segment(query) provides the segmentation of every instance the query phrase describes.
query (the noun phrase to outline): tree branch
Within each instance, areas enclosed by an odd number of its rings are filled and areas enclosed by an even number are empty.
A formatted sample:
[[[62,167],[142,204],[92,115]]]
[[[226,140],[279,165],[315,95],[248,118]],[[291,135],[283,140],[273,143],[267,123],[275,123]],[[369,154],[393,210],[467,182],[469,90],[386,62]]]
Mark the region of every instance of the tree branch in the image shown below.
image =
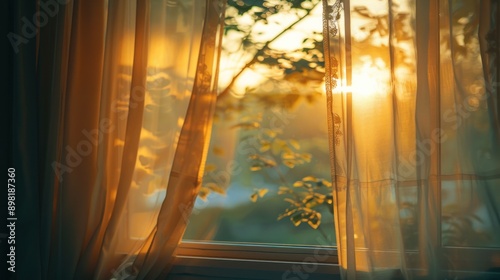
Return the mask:
[[[290,25],[264,44],[264,46],[255,53],[254,57],[241,68],[238,72],[231,80],[227,87],[218,95],[218,99],[220,100],[226,97],[229,93],[231,89],[234,85],[236,81],[246,69],[250,67],[258,61],[258,56],[264,53],[265,50],[269,49],[269,45],[275,41],[279,38],[285,33],[290,30],[296,25],[308,16],[321,1],[317,1],[312,8],[307,10],[306,14]]]

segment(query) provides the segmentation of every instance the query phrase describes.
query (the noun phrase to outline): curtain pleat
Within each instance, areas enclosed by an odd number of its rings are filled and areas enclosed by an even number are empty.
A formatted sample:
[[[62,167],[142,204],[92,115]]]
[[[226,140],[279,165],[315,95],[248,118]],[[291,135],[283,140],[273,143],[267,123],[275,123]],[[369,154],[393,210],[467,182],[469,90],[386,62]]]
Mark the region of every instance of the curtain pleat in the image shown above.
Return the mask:
[[[121,230],[119,224],[128,201],[134,171],[136,164],[141,133],[143,123],[142,122],[144,111],[145,93],[148,62],[149,17],[149,13],[150,7],[148,1],[138,1],[136,9],[134,51],[130,86],[129,105],[123,142],[123,153],[121,156],[120,174],[114,196],[114,202],[111,211],[111,215],[108,222],[104,223],[105,231],[99,257],[100,269],[109,269],[117,265],[116,254],[117,231]],[[104,275],[108,275],[109,271],[103,271]]]
[[[222,23],[224,6],[216,2],[212,2],[207,5],[203,35],[201,39],[201,43],[193,89],[186,115],[180,134],[178,143],[170,173],[166,196],[161,206],[156,227],[152,236],[151,245],[141,250],[142,255],[135,261],[135,266],[141,267],[139,279],[161,279],[166,277],[173,263],[175,250],[182,237],[188,223],[188,218],[199,190],[204,169],[202,167],[206,159],[217,95],[216,89],[217,83],[217,68],[212,67],[217,63],[219,54],[218,47],[222,30],[216,30],[222,27]]]
[[[416,142],[421,143],[427,139],[431,139],[431,134],[439,130],[441,126],[440,85],[440,37],[438,26],[440,26],[439,17],[439,1],[416,1],[416,24],[415,37],[417,60],[417,80],[415,117],[416,131]],[[441,266],[440,250],[441,244],[440,236],[441,226],[441,211],[440,207],[441,199],[441,181],[437,179],[441,172],[441,154],[440,147],[441,139],[431,140],[429,149],[434,152],[425,155],[424,163],[416,165],[419,208],[419,247],[421,262],[421,266],[429,277],[437,279],[441,278],[438,272]]]
[[[97,178],[97,171],[96,164],[97,150],[86,142],[82,142],[82,131],[97,129],[100,118],[98,109],[102,96],[101,88],[103,72],[105,21],[105,7],[103,3],[96,4],[83,1],[75,1],[73,5],[71,30],[69,48],[68,73],[66,87],[63,91],[65,95],[64,100],[63,115],[64,125],[60,128],[63,132],[62,141],[57,150],[62,151],[61,157],[72,169],[71,173],[59,176],[60,184],[56,202],[56,230],[59,236],[51,250],[57,252],[56,259],[60,259],[50,271],[54,278],[75,278],[75,271],[81,273],[77,267],[81,257],[81,250],[88,246],[89,234],[93,225],[88,223],[89,219],[89,212],[96,206],[92,204],[92,186]],[[84,272],[82,278],[89,277]],[[75,224],[75,220],[83,222]]]

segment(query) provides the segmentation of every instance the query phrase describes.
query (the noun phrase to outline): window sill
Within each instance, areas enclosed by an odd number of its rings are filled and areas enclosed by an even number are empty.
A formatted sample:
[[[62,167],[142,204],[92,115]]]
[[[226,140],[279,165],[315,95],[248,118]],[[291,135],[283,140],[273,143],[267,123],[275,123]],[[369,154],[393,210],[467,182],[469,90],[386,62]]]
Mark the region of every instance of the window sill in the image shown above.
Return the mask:
[[[331,246],[320,247],[308,246],[289,246],[269,244],[200,242],[189,241],[181,243],[177,251],[177,258],[169,279],[183,279],[187,280],[208,279],[254,280],[275,279],[289,280],[308,279],[320,280],[325,279],[340,279],[340,273],[336,248]],[[460,270],[453,271],[454,275],[460,278],[473,279],[497,279],[500,275],[498,268],[498,261],[500,257],[498,249],[474,248],[456,248],[448,247],[443,249],[444,253],[449,253],[460,256]],[[399,279],[403,277],[396,271],[390,269],[386,272],[392,275],[392,279]],[[482,266],[486,269],[483,271],[473,271]],[[455,250],[460,250],[462,254],[458,254]],[[380,252],[386,254],[392,252]]]
[[[299,279],[340,279],[336,247],[288,246],[256,244],[189,242],[182,242],[177,251],[177,258],[170,279],[260,279],[288,279],[292,280]]]

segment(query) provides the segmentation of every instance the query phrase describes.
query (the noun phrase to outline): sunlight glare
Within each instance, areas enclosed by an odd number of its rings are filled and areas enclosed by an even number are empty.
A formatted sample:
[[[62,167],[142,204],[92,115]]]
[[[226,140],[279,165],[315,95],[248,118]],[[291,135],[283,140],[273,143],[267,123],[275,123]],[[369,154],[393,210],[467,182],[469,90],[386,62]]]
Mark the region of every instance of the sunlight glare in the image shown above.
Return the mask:
[[[355,97],[365,98],[369,97],[371,98],[384,97],[388,95],[390,88],[390,74],[383,61],[379,60],[372,61],[368,59],[360,66],[355,66],[352,75],[352,85],[348,85],[345,79],[338,81],[340,85],[333,90],[333,94],[352,93]]]

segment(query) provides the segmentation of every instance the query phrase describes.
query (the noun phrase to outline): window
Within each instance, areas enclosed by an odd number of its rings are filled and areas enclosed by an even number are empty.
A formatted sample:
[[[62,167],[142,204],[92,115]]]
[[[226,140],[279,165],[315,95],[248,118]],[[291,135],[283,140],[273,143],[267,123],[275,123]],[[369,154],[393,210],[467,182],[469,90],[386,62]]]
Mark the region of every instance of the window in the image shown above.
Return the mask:
[[[220,90],[203,184],[183,240],[256,243],[265,244],[332,246],[335,242],[329,161],[328,142],[323,78],[324,72],[322,34],[322,10],[321,1],[228,1],[223,53],[219,78]]]
[[[343,6],[345,19],[337,24],[340,35],[331,50],[339,61],[339,71],[333,96],[337,103],[333,111],[342,114],[343,108],[356,113],[348,116],[351,132],[329,124],[333,131],[327,132],[326,115],[321,5],[320,1],[229,1],[227,10],[223,53],[219,78],[220,90],[203,184],[181,246],[177,253],[183,263],[198,258],[212,258],[209,262],[232,261],[237,266],[246,261],[279,262],[303,262],[311,259],[316,266],[324,265],[326,273],[335,273],[334,264],[338,263],[335,249],[336,241],[350,244],[358,266],[347,269],[368,274],[373,267],[389,273],[412,270],[427,273],[421,264],[422,255],[436,253],[443,263],[436,266],[439,273],[479,267],[494,267],[498,252],[498,237],[491,235],[498,226],[491,218],[495,216],[498,197],[490,187],[499,183],[495,178],[485,182],[461,175],[477,172],[469,167],[470,158],[464,155],[464,169],[454,174],[457,161],[452,150],[462,145],[454,134],[456,130],[446,114],[433,116],[438,121],[434,125],[449,136],[447,144],[441,146],[433,166],[439,166],[438,180],[419,174],[418,159],[427,140],[415,135],[416,102],[426,94],[417,94],[418,71],[441,63],[440,75],[452,82],[454,75],[464,77],[458,81],[472,96],[466,100],[476,115],[467,119],[472,132],[489,112],[478,101],[484,90],[481,65],[472,63],[480,57],[475,39],[456,36],[457,60],[450,59],[450,39],[429,40],[434,46],[437,57],[419,65],[416,53],[427,46],[415,43],[417,30],[425,21],[417,21],[414,12],[418,4],[414,1],[346,1]],[[339,225],[340,238],[336,240],[335,231],[328,139],[329,133],[356,148],[354,156],[343,155],[338,168],[358,172],[350,178],[343,173],[345,181],[364,186],[349,203],[356,213],[341,221],[351,227]],[[449,10],[464,8],[450,28],[439,26],[427,32],[445,37],[447,29],[459,33],[467,31],[474,15],[468,6],[459,1]],[[433,94],[450,108],[455,89],[439,80]],[[497,157],[485,150],[495,150],[484,143],[478,142],[466,149],[478,150],[477,157],[496,165]],[[441,7],[433,7],[434,19],[448,8],[444,0]],[[400,258],[407,258],[408,266],[401,269]],[[421,194],[421,189],[432,190],[433,194]],[[407,158],[413,160],[409,167],[404,165]],[[341,192],[343,182],[339,180],[337,186]],[[365,139],[369,134],[378,136]]]

